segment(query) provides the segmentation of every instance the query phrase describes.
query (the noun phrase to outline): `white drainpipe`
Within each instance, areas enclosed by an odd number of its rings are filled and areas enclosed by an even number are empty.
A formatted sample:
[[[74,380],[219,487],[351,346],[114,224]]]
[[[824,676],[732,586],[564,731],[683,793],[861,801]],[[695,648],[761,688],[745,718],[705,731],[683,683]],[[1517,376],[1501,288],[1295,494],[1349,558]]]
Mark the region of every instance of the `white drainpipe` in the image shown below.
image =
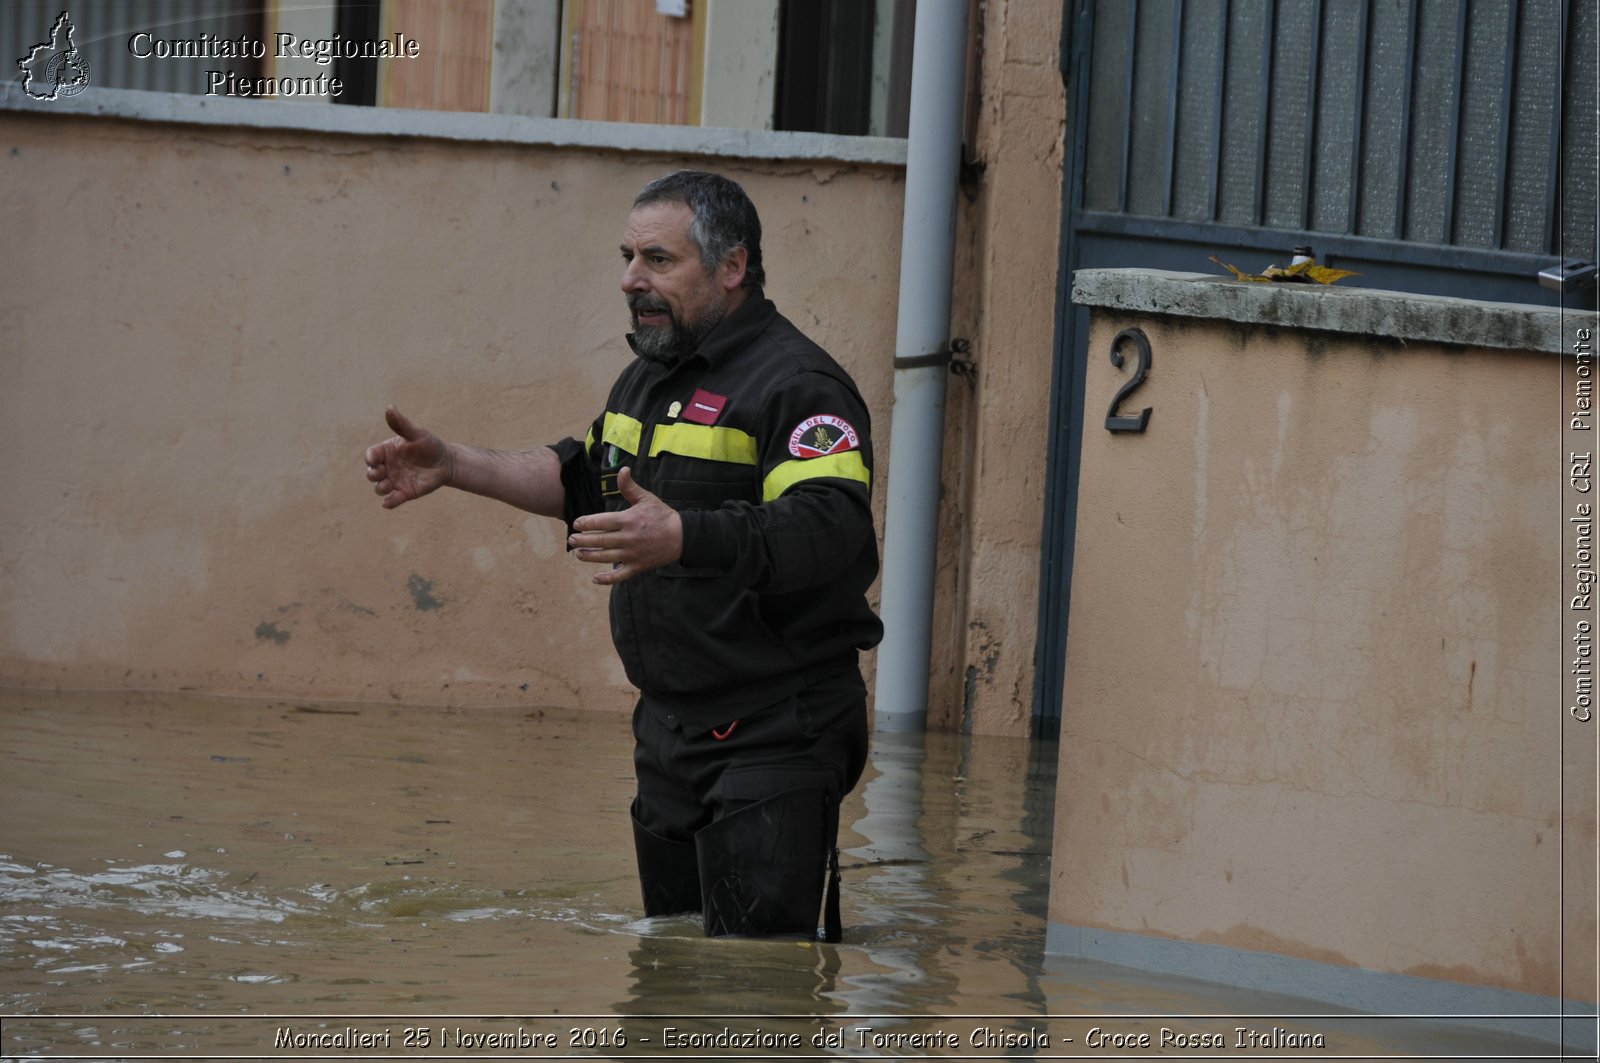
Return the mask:
[[[919,731],[926,723],[945,400],[948,369],[956,210],[963,125],[968,0],[919,0],[916,11],[905,192],[881,608],[885,631],[876,665],[875,728],[882,731]]]

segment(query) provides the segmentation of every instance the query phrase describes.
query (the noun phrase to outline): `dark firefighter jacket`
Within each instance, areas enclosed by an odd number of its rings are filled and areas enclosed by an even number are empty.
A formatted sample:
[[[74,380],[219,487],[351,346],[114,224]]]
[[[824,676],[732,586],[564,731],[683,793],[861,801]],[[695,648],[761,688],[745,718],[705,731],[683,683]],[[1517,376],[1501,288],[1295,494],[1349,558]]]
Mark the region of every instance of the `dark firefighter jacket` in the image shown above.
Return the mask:
[[[672,365],[638,356],[623,372],[583,443],[568,438],[553,446],[561,462],[568,525],[585,513],[626,508],[616,488],[617,471],[626,465],[638,484],[680,512],[683,531],[682,559],[611,588],[612,639],[633,685],[673,710],[688,728],[708,728],[787,697],[832,667],[854,664],[856,651],[876,645],[883,629],[864,597],[879,568],[870,499],[872,456],[869,415],[849,375],[756,291],[707,336],[696,351]]]

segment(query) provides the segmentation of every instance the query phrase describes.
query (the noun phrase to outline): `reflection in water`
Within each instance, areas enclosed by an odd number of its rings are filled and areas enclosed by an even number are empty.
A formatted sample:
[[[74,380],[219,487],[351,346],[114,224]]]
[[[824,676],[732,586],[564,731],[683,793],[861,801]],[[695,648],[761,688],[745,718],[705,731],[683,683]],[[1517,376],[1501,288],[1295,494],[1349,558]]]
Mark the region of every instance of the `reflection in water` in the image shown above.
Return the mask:
[[[638,1016],[627,1024],[634,1036],[628,1050],[635,1055],[684,1054],[665,1043],[672,1037],[713,1036],[733,1026],[742,1032],[764,1031],[802,1038],[803,1047],[810,1048],[810,1036],[824,1027],[824,1018],[842,1010],[834,995],[843,962],[838,946],[794,939],[783,940],[707,939],[701,936],[699,918],[655,919],[643,930],[629,954],[633,976],[628,997],[610,1009],[619,1016]]]
[[[840,947],[801,940],[705,940],[694,916],[646,920],[629,928],[641,934],[630,954],[634,975],[627,997],[613,1006],[617,1014],[669,1017],[675,1032],[713,1035],[727,1026],[726,1015],[763,1016],[764,1029],[804,1035],[804,1054],[835,1054],[859,1045],[857,1026],[879,1031],[925,1028],[919,1018],[961,1012],[1040,1013],[1044,1004],[1036,982],[1042,967],[1055,746],[915,733],[875,733],[871,765],[863,785],[845,802],[841,837],[845,941]],[[830,1032],[845,1042],[830,1048],[814,1041]]]
[[[852,874],[850,893],[857,918],[849,923],[849,940],[862,942],[862,950],[881,970],[857,974],[839,994],[853,1014],[893,1015],[939,1008],[945,1002],[913,1001],[919,988],[930,984],[925,968],[927,935],[917,933],[936,923],[934,897],[928,886],[930,855],[921,842],[920,825],[924,811],[923,771],[948,780],[953,772],[928,763],[926,734],[877,732],[873,736],[872,765],[877,774],[861,789],[865,812],[854,821],[854,831],[864,839],[863,845],[843,848]]]
[[[1043,957],[1056,748],[1050,744],[946,735],[878,734],[865,782],[842,807],[845,942],[703,939],[697,917],[641,918],[627,810],[633,784],[627,719],[536,710],[451,710],[0,691],[0,1016],[0,1056],[69,1051],[100,1056],[194,1053],[260,1055],[291,1015],[296,1036],[350,1030],[459,1048],[489,1036],[602,1037],[566,1044],[583,1056],[617,1051],[602,1035],[626,1024],[631,1055],[662,1051],[666,1029],[713,1034],[737,1015],[768,1030],[806,1036],[800,1055],[860,1055],[860,1038],[934,1030],[943,1015],[984,1016],[985,1036],[1014,1035],[992,1055],[1045,1054],[1017,1040],[1044,1014],[1263,1010],[1259,998],[1087,964],[1063,964]],[[867,1054],[913,1054],[887,1039]]]

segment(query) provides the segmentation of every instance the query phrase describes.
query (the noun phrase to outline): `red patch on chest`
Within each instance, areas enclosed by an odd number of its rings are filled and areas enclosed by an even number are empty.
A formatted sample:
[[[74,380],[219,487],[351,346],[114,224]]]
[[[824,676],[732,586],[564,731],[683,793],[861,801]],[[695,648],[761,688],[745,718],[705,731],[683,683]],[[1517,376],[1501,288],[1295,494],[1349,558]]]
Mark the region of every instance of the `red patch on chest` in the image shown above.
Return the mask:
[[[728,402],[727,396],[713,394],[702,389],[697,389],[693,396],[683,408],[681,414],[683,420],[705,425],[713,425]]]

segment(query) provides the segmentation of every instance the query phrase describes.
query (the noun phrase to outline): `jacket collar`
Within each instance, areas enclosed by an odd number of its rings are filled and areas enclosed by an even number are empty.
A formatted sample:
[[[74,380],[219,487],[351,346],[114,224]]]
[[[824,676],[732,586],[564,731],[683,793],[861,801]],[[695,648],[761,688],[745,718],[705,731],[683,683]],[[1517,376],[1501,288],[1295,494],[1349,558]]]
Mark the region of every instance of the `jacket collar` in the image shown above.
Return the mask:
[[[746,346],[768,327],[777,314],[775,304],[764,296],[764,292],[758,289],[751,292],[740,306],[717,325],[702,341],[697,349],[675,360],[667,360],[642,354],[635,345],[633,334],[627,334],[627,342],[637,357],[654,365],[667,369],[694,359],[700,359],[709,367],[715,367]]]

